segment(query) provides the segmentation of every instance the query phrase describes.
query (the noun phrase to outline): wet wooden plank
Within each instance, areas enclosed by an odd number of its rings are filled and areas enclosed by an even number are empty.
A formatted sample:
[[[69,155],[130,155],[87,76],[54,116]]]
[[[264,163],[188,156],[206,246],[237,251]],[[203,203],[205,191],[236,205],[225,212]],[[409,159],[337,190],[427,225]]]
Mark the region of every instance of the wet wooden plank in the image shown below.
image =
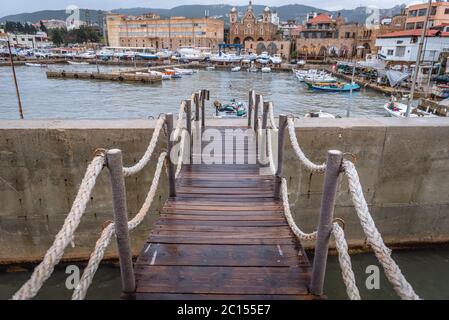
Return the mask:
[[[307,283],[310,276],[307,268],[295,267],[289,267],[280,269],[279,267],[213,267],[191,266],[163,266],[139,265],[135,268],[137,283],[137,288],[136,292],[157,293],[186,293],[209,294],[294,294],[302,295],[308,294]]]

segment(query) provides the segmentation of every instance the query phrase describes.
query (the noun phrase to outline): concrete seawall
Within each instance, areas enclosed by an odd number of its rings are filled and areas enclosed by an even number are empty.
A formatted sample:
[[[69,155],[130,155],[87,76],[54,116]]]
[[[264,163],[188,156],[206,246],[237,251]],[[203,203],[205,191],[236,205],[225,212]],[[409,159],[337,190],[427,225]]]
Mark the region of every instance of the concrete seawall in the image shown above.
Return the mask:
[[[388,245],[431,244],[449,242],[449,122],[447,118],[429,119],[351,118],[347,119],[302,119],[296,121],[298,139],[306,155],[315,162],[325,162],[327,149],[336,149],[354,154],[357,159],[357,167],[373,218]],[[155,124],[154,120],[42,121],[26,121],[0,121],[0,263],[9,263],[40,260],[59,230],[69,210],[88,163],[95,148],[122,148],[125,165],[130,165],[139,160],[146,148]],[[305,231],[312,231],[317,225],[323,177],[303,171],[296,159],[287,138],[285,161],[285,174],[289,183],[290,200],[297,222]],[[108,173],[105,169],[97,183],[87,211],[76,234],[73,248],[68,248],[64,259],[87,259],[106,221],[112,220],[111,198]],[[342,175],[337,201],[335,216],[343,218],[346,224],[345,231],[351,247],[363,247],[365,240],[351,203],[346,180]],[[126,179],[129,214],[133,216],[141,206],[151,183],[155,164],[153,160],[142,172]],[[167,195],[167,184],[164,176],[151,212],[142,225],[131,234],[134,253],[138,253],[156,216]],[[163,138],[153,158],[154,160],[164,146]],[[243,124],[241,120],[229,120],[226,124]],[[106,256],[115,257],[113,245]],[[207,119],[208,123],[219,121]]]

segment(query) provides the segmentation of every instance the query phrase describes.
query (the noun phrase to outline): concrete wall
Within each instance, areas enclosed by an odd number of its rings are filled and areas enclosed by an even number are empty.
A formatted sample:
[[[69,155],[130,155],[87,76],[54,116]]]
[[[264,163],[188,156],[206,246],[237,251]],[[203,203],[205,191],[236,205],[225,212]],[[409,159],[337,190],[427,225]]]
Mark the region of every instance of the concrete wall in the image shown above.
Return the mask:
[[[324,162],[327,149],[337,149],[355,154],[357,158],[357,167],[373,217],[388,244],[432,243],[449,241],[449,120],[444,118],[407,120],[387,118],[353,118],[349,119],[297,119],[297,136],[306,155],[315,162]],[[0,121],[0,263],[39,260],[50,245],[69,211],[80,182],[96,148],[119,148],[123,150],[125,164],[129,166],[140,159],[151,136],[155,121],[144,120],[106,121]],[[306,172],[300,166],[287,141],[285,164],[285,174],[288,179],[291,205],[297,221],[305,231],[313,231],[318,220],[322,183],[322,176]],[[101,231],[104,222],[112,219],[110,188],[107,170],[103,171],[95,188],[92,199],[75,238],[75,247],[66,251],[65,259],[82,259],[87,258]],[[364,245],[364,238],[350,200],[346,180],[342,177],[338,195],[335,217],[342,217],[346,223],[345,231],[352,247]],[[152,180],[156,157],[165,143],[160,143],[150,165],[137,175],[126,179],[130,217],[135,214],[143,202]],[[163,177],[160,190],[152,210],[142,226],[132,233],[133,253],[138,253],[161,206],[166,199],[167,183]],[[107,256],[114,256],[113,245]],[[243,121],[228,122],[236,125]]]

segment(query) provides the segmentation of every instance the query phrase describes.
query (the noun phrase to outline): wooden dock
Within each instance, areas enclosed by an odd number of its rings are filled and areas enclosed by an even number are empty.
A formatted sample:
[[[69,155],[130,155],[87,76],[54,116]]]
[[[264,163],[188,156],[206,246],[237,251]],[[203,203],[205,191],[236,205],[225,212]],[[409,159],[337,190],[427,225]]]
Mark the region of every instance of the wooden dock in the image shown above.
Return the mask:
[[[321,298],[310,294],[308,288],[310,280],[311,267],[303,248],[291,231],[285,219],[283,212],[282,201],[273,196],[273,176],[260,175],[260,165],[248,163],[252,152],[248,147],[250,140],[242,147],[233,147],[234,154],[246,156],[246,164],[236,164],[235,158],[231,164],[198,164],[184,165],[176,184],[176,196],[168,199],[135,264],[136,299],[310,299]],[[226,127],[215,127],[223,133]],[[220,156],[225,157],[224,146]],[[197,159],[198,154],[192,156]]]
[[[147,69],[141,69],[141,73],[131,72],[98,72],[76,71],[46,71],[47,78],[72,79],[97,80],[102,80],[124,82],[156,83],[162,81],[162,77],[157,75],[153,75],[148,73],[144,73]]]

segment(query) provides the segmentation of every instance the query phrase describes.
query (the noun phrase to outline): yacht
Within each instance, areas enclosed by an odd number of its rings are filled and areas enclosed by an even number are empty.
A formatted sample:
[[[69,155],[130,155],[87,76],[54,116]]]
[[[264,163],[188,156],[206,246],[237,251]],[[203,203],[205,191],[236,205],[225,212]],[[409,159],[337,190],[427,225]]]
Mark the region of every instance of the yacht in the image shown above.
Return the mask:
[[[242,60],[242,56],[233,54],[218,53],[220,54],[212,55],[210,58],[211,61],[216,62],[239,62]]]
[[[282,58],[280,54],[275,54],[275,55],[270,57],[270,61],[274,64],[281,64],[282,62]]]

